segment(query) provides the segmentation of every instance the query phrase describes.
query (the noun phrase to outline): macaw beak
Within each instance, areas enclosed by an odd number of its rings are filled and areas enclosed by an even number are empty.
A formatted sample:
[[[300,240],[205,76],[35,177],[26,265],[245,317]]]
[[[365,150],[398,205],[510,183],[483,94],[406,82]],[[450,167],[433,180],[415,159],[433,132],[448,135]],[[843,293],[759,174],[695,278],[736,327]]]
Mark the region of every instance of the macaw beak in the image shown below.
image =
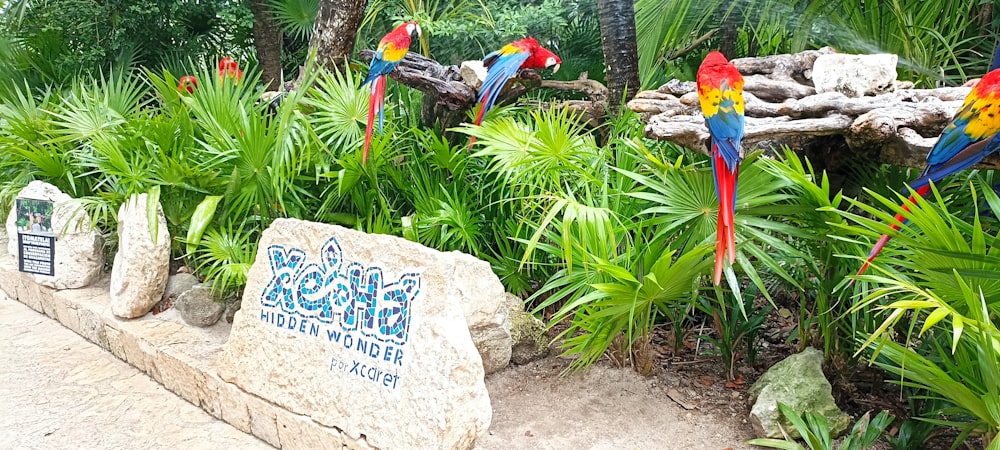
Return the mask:
[[[552,69],[553,73],[556,73],[560,67],[560,64],[558,63],[554,65]]]

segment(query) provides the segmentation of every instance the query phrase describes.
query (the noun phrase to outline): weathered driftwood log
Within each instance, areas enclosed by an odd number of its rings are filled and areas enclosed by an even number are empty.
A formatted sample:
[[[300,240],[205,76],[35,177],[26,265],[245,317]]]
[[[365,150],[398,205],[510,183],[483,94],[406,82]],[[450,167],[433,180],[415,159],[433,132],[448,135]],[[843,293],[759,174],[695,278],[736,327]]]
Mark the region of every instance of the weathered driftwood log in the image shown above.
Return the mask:
[[[450,128],[466,120],[466,112],[476,107],[477,91],[464,80],[459,67],[454,65],[444,66],[436,61],[410,51],[388,76],[400,83],[423,92],[424,98],[421,114],[422,123],[430,127],[439,126],[443,129]],[[508,83],[498,97],[497,104],[511,103],[531,90],[542,88],[579,92],[587,95],[590,101],[571,101],[558,103],[581,113],[589,120],[600,120],[603,116],[606,108],[607,88],[597,81],[584,79],[565,82],[561,81],[543,80],[536,71],[525,69],[518,74],[516,82]],[[358,55],[368,63],[375,53],[370,50],[361,50]]]
[[[409,52],[388,76],[400,83],[423,92],[424,98],[421,113],[422,123],[432,127],[439,123],[446,128],[460,123],[464,117],[464,111],[471,109],[475,102],[477,92],[463,82],[457,66],[443,66],[437,62],[414,52]],[[374,55],[372,50],[363,50],[358,54],[365,62],[370,62]]]
[[[749,150],[756,148],[767,149],[787,145],[798,152],[820,160],[815,162],[821,168],[835,169],[849,164],[857,158],[921,168],[925,165],[926,155],[945,126],[955,114],[971,88],[966,86],[931,89],[912,89],[912,83],[897,83],[889,93],[851,98],[839,92],[816,93],[811,83],[812,65],[817,57],[831,50],[822,49],[796,54],[732,60],[744,76],[745,108],[746,119],[744,147]],[[650,138],[668,141],[706,152],[708,143],[708,132],[701,114],[694,83],[672,80],[656,90],[641,92],[627,105],[646,119],[645,135]],[[991,156],[977,167],[1000,168],[1000,157]]]

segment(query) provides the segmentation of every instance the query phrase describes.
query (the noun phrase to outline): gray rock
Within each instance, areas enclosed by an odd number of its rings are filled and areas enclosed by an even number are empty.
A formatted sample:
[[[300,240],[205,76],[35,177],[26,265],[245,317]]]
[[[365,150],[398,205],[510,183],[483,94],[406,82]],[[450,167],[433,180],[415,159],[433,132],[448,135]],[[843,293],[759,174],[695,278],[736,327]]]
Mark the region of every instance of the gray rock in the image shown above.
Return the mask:
[[[179,313],[185,322],[191,325],[201,327],[207,327],[212,325],[219,321],[225,311],[226,307],[225,303],[214,296],[211,291],[211,288],[202,285],[198,285],[180,294],[174,304],[174,307]]]
[[[482,61],[478,60],[472,60],[468,61],[462,61],[460,68],[460,74],[464,82],[471,87],[478,90],[482,85],[486,77],[487,71]]]
[[[239,297],[234,296],[226,299],[225,302],[225,311],[224,316],[227,323],[233,323],[236,312],[240,310],[241,306],[241,302]]]
[[[176,300],[181,294],[191,289],[200,283],[195,275],[188,273],[177,273],[168,277],[167,282],[162,295],[162,299],[167,299],[172,298]]]
[[[503,286],[492,270],[490,264],[466,254],[455,251],[446,255],[454,259],[455,271],[452,277],[456,282],[451,285],[457,305],[461,305],[474,343],[480,355],[485,373],[490,374],[505,368],[511,359],[512,342],[508,308],[505,305],[506,294]]]
[[[469,310],[491,321],[502,320],[501,307],[469,307],[461,302],[492,297],[500,280],[467,257],[443,253],[394,236],[370,235],[341,227],[289,219],[278,219],[264,232],[229,337],[215,364],[220,378],[249,393],[327,427],[341,429],[350,449],[364,445],[376,448],[471,448],[479,436],[487,433],[493,414],[485,383],[483,361],[473,341],[466,318]],[[490,280],[468,279],[488,275]],[[498,302],[504,298],[501,284]]]
[[[88,286],[101,274],[104,266],[103,238],[91,225],[90,215],[72,203],[72,198],[53,185],[35,180],[18,193],[19,198],[53,201],[53,209],[51,221],[52,229],[55,239],[53,276],[32,274],[36,283],[56,289],[70,289]],[[7,239],[7,251],[16,261],[19,254],[16,218],[16,210],[12,207],[5,224]]]
[[[144,316],[162,298],[169,274],[170,238],[162,208],[157,202],[156,206],[158,222],[156,226],[155,240],[147,216],[147,194],[138,194],[130,197],[119,209],[118,221],[119,248],[115,257],[110,280],[110,302],[112,313],[121,318],[134,318]]]
[[[831,394],[832,388],[822,372],[823,353],[815,348],[809,347],[800,353],[790,356],[771,367],[748,391],[749,401],[753,403],[750,415],[750,419],[757,437],[782,438],[781,427],[794,439],[800,435],[778,409],[778,402],[784,403],[800,414],[808,410],[824,416],[830,426],[831,434],[835,437],[846,430],[851,418],[838,408]]]
[[[538,318],[524,310],[522,299],[512,294],[507,294],[507,307],[509,312],[511,327],[512,348],[511,361],[515,364],[522,365],[545,357],[549,354],[550,348],[545,324]]]
[[[817,93],[832,92],[839,92],[848,97],[861,97],[867,95],[877,95],[890,91],[895,84],[897,75],[896,68],[898,59],[897,55],[891,54],[857,55],[832,53],[818,56],[814,63],[812,74],[812,78]]]

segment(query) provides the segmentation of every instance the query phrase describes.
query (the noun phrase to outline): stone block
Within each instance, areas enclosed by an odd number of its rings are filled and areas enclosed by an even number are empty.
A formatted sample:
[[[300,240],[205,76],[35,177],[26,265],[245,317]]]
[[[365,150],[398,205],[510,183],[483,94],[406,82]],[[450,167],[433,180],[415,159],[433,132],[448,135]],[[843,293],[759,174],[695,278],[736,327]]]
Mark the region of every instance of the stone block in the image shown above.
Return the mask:
[[[276,418],[275,411],[279,409],[252,395],[245,395],[247,409],[250,420],[250,429],[252,434],[273,446],[277,448],[281,448],[276,422]]]
[[[82,335],[79,316],[75,304],[60,296],[51,296],[51,300],[53,308],[53,317],[64,326],[78,334]]]
[[[248,433],[252,433],[251,426],[251,420],[246,401],[247,394],[234,385],[220,380],[218,394],[221,413],[221,419],[230,424],[239,430]]]
[[[472,273],[456,266],[471,264],[467,258],[439,252],[396,237],[365,234],[341,227],[280,218],[263,234],[256,259],[250,271],[240,311],[236,315],[230,337],[218,359],[217,367],[220,377],[247,392],[357,439],[363,435],[367,444],[380,448],[471,448],[478,436],[487,431],[492,415],[481,358],[473,342],[461,302],[492,282],[462,280],[456,274]],[[274,425],[275,416],[261,417],[249,401],[252,433],[263,438]],[[491,273],[477,273],[482,276],[497,277]]]
[[[155,351],[146,341],[136,335],[131,329],[129,332],[122,333],[119,339],[123,349],[124,360],[138,369],[149,375],[154,379],[158,379],[159,375],[154,376],[155,366],[152,362]]]
[[[321,450],[325,449],[338,450],[344,446],[344,442],[339,431],[331,428],[320,426],[307,417],[289,412],[281,409],[276,409],[276,427],[283,450]]]
[[[105,349],[120,359],[127,362],[129,361],[127,358],[122,341],[123,335],[121,331],[113,326],[105,322],[105,334],[107,338],[107,342],[108,346]]]
[[[103,348],[108,348],[107,338],[103,321],[99,315],[89,308],[78,308],[77,311],[80,327],[79,334],[88,340]]]

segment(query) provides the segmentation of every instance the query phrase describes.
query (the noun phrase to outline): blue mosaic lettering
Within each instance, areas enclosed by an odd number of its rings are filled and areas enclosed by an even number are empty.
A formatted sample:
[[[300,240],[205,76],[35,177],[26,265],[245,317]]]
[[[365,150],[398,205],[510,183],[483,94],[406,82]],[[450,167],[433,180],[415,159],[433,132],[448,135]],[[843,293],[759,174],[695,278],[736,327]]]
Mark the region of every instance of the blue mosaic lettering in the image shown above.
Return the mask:
[[[386,283],[381,267],[366,267],[356,262],[349,262],[345,270],[343,253],[336,238],[331,238],[323,245],[320,255],[321,264],[306,262],[306,254],[302,249],[271,245],[267,250],[272,277],[265,287],[261,297],[262,306],[275,307],[288,316],[281,314],[269,321],[278,326],[308,334],[319,335],[319,330],[314,322],[338,326],[346,333],[358,331],[361,335],[381,343],[403,346],[407,341],[410,321],[410,305],[420,294],[420,273],[404,273],[398,280]],[[340,334],[327,330],[328,340],[340,342]],[[346,339],[342,342],[349,349],[354,342]],[[357,350],[365,354],[364,344],[359,342]]]

